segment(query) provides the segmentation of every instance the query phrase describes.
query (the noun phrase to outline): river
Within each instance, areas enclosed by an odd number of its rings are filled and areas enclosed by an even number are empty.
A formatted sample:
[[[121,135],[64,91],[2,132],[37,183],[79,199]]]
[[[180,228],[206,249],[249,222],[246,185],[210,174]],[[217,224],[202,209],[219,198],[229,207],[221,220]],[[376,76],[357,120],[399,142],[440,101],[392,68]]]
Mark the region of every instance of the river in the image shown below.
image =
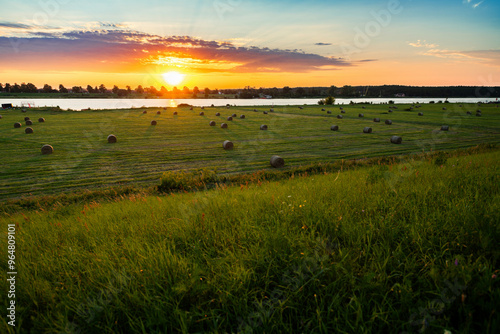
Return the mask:
[[[179,104],[184,103],[196,106],[224,106],[227,104],[234,106],[275,106],[298,105],[317,105],[319,98],[309,99],[36,99],[0,98],[0,104],[11,103],[15,106],[22,107],[29,107],[58,106],[63,109],[79,110],[88,108],[93,109],[120,109],[150,107],[175,107]],[[431,101],[445,101],[445,98],[339,98],[335,102],[336,105],[349,104],[351,101],[355,103],[361,103],[365,102],[375,104],[387,103],[391,100],[398,104],[418,103],[428,103]],[[496,98],[450,98],[447,100],[451,103],[455,102],[460,103],[494,102],[499,100]]]

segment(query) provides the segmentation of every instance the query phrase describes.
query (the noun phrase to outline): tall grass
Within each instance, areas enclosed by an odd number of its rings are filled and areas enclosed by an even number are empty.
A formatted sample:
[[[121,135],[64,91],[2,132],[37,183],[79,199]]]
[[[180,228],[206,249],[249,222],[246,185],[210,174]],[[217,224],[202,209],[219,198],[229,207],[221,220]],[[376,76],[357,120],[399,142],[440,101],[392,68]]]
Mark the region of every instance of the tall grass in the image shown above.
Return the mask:
[[[500,203],[499,198],[499,151],[484,154],[449,157],[444,164],[436,165],[433,160],[417,160],[303,177],[295,175],[284,181],[265,181],[230,187],[222,184],[209,191],[151,196],[140,194],[123,194],[112,203],[88,202],[84,204],[56,205],[0,218],[4,231],[7,223],[16,223],[18,252],[18,327],[8,327],[4,316],[0,321],[0,332],[137,333],[190,332],[250,333],[299,332],[323,333],[424,332],[497,333],[500,325],[497,315],[500,297],[499,280]],[[2,276],[0,290],[7,291],[6,281]],[[7,271],[3,260],[1,275]]]

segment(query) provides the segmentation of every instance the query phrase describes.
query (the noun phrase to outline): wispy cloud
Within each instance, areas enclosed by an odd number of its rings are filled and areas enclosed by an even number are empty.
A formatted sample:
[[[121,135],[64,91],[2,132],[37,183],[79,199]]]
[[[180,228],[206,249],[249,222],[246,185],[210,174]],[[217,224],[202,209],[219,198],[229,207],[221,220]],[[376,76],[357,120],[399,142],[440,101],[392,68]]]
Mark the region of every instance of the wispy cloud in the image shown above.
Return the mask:
[[[262,72],[282,72],[303,73],[324,68],[337,68],[355,65],[337,57],[328,57],[312,53],[306,53],[299,50],[275,49],[252,46],[238,46],[228,41],[214,41],[199,39],[188,36],[160,36],[131,30],[103,29],[95,30],[53,31],[30,31],[28,37],[17,38],[16,43],[22,50],[13,57],[12,44],[8,37],[0,37],[0,68],[7,66],[14,68],[16,64],[38,64],[37,59],[43,59],[50,70],[73,69],[101,72],[138,72],[153,68],[177,68],[195,72],[222,72],[239,73]],[[108,24],[114,27],[119,24]]]
[[[500,50],[477,50],[461,51],[441,49],[430,49],[421,54],[424,55],[457,60],[458,61],[471,61],[481,63],[488,65],[497,67],[500,66]]]
[[[475,9],[481,5],[484,1],[484,0],[477,2],[472,2],[472,0],[464,0],[463,3],[464,3],[471,6],[474,10]]]
[[[315,45],[320,46],[328,46],[333,44],[329,43],[326,43],[318,42],[320,43],[315,43]]]
[[[421,41],[422,40],[417,40],[417,42],[406,42],[411,46],[421,48],[435,48],[439,46],[439,45],[431,43],[427,43],[425,40]]]

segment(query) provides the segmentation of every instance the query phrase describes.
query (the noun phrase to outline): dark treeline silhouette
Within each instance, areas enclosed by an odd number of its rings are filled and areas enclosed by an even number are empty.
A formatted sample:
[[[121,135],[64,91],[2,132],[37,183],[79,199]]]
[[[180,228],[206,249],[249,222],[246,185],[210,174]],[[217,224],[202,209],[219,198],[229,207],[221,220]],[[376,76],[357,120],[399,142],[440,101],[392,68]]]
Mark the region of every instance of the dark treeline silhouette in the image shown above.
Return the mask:
[[[288,86],[281,88],[258,88],[247,86],[242,89],[213,89],[205,88],[201,90],[197,87],[190,89],[185,86],[181,89],[174,87],[170,90],[163,86],[159,90],[154,86],[146,87],[138,86],[133,90],[130,85],[120,89],[116,84],[110,90],[103,84],[94,87],[87,85],[85,89],[81,86],[65,87],[61,84],[56,89],[47,84],[40,88],[31,83],[13,84],[0,84],[0,93],[6,95],[23,93],[34,94],[65,94],[65,96],[80,97],[118,97],[151,98],[212,98],[216,97],[249,99],[254,98],[322,98],[330,96],[345,98],[365,98],[381,97],[386,98],[409,97],[434,97],[438,98],[467,97],[500,97],[500,87],[456,86],[411,86],[393,85],[371,86],[355,86],[345,85],[341,87],[334,86],[326,87],[296,87],[292,88]]]

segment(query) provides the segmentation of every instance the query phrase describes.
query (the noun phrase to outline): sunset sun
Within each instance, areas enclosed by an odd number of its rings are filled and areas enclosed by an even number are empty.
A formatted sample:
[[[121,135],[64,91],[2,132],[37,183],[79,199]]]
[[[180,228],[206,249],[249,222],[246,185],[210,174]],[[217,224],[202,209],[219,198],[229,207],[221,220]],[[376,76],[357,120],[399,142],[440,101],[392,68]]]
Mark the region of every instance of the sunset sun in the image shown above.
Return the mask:
[[[163,76],[164,80],[170,85],[175,86],[180,84],[183,80],[185,76],[186,75],[175,71],[169,71],[171,72],[164,73]]]

